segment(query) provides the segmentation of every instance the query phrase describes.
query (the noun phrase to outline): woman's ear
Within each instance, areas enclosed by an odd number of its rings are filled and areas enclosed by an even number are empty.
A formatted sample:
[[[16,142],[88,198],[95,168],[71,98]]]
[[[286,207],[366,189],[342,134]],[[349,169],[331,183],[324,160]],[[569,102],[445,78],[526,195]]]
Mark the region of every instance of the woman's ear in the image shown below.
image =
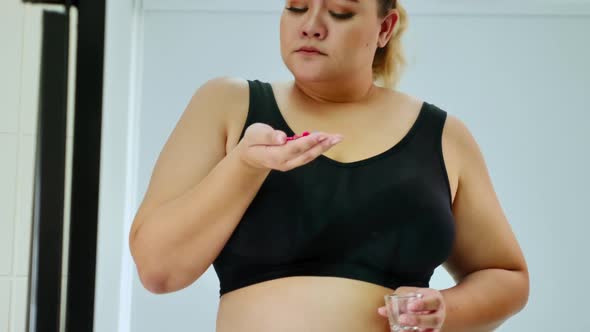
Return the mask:
[[[392,35],[398,21],[399,16],[396,10],[392,10],[383,20],[381,24],[381,29],[379,34],[378,43],[379,48],[385,47],[391,38]]]

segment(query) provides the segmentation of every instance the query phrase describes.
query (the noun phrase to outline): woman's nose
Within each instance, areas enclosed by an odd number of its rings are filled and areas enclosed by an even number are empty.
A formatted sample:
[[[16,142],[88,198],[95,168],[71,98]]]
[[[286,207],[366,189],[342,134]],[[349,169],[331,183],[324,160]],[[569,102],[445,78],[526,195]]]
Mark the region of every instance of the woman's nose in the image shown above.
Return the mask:
[[[304,37],[311,38],[325,39],[327,32],[325,25],[321,21],[317,14],[312,14],[305,23],[301,31],[301,35]]]
[[[303,31],[303,36],[308,37],[313,36],[314,38],[323,39],[324,39],[324,33],[318,30],[308,29],[304,30]]]

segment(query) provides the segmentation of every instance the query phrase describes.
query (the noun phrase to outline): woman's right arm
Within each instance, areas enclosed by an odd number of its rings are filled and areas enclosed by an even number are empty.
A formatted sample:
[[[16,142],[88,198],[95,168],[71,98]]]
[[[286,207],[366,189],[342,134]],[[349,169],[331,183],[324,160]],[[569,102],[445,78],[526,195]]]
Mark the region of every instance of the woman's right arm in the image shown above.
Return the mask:
[[[147,191],[134,219],[129,238],[130,249],[143,286],[154,293],[172,292],[187,287],[203,274],[219,254],[259,190],[271,170],[287,171],[308,163],[340,142],[342,136],[319,132],[300,138],[286,144],[286,134],[263,123],[254,123],[247,128],[241,141],[226,154],[228,120],[231,112],[246,112],[249,104],[249,87],[246,81],[227,78],[218,78],[205,83],[194,95],[159,156],[152,174]]]
[[[147,191],[134,219],[129,236],[130,249],[141,281],[145,288],[154,293],[172,292],[187,287],[205,272],[219,254],[269,173],[269,169],[251,167],[242,160],[235,148],[226,155],[226,136],[227,120],[229,112],[246,111],[249,91],[247,82],[224,78],[217,78],[206,83],[195,93],[159,156],[153,171]]]

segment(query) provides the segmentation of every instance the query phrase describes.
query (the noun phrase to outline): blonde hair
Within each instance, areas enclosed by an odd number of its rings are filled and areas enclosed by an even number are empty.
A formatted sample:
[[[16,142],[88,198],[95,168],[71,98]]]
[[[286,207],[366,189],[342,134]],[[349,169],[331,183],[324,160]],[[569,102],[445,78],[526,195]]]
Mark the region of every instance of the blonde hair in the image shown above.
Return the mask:
[[[398,19],[396,23],[390,39],[385,47],[377,49],[373,62],[372,68],[375,81],[380,81],[384,87],[392,89],[396,87],[399,82],[403,70],[406,64],[406,60],[401,41],[402,36],[407,28],[408,22],[407,11],[400,5],[399,0],[377,0],[379,9],[379,17],[383,18],[393,9],[397,11],[398,15]]]

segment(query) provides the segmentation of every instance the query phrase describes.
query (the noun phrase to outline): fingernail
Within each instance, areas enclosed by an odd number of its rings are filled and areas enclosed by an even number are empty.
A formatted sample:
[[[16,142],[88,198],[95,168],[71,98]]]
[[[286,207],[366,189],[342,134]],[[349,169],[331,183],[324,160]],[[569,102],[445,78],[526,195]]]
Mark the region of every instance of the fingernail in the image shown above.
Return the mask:
[[[333,145],[338,143],[342,141],[342,138],[338,137],[334,138],[329,142]]]

